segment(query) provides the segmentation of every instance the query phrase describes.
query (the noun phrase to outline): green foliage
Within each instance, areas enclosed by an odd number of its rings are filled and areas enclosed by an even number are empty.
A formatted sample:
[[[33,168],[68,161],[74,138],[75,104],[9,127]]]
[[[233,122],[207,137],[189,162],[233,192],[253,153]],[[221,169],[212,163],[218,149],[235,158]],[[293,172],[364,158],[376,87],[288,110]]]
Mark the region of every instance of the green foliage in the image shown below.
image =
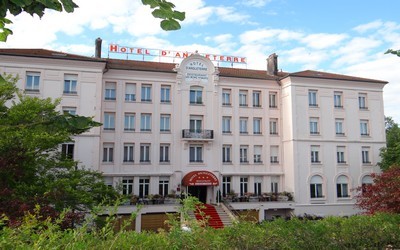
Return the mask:
[[[2,0],[0,3],[0,42],[6,42],[8,36],[13,34],[12,30],[5,26],[12,23],[6,16],[8,10],[12,15],[16,16],[23,12],[30,14],[32,16],[37,15],[42,18],[46,9],[50,9],[61,12],[64,11],[70,13],[80,6],[74,4],[73,0]],[[149,5],[151,9],[154,9],[152,15],[156,18],[164,19],[160,22],[160,27],[164,30],[168,31],[181,29],[181,27],[178,21],[183,21],[186,13],[174,10],[175,6],[174,4],[165,0],[142,0],[143,5]]]
[[[396,55],[400,57],[400,50],[397,50],[389,49],[384,53],[387,54],[392,54]]]
[[[105,224],[98,228],[93,228],[91,219],[83,223],[81,227],[72,229],[62,230],[58,224],[48,220],[42,220],[36,209],[33,213],[27,214],[19,227],[6,227],[6,218],[0,219],[0,249],[161,249],[284,249],[398,249],[400,245],[400,215],[377,214],[373,216],[353,216],[348,218],[338,217],[329,217],[318,221],[295,219],[288,221],[280,219],[270,222],[266,221],[260,224],[245,222],[236,223],[230,227],[216,230],[211,228],[200,227],[190,232],[184,231],[177,228],[173,229],[169,232],[161,231],[157,233],[151,232],[145,232],[139,233],[122,229],[116,232],[113,225],[118,218],[112,211],[105,220]],[[64,212],[57,221],[63,221]]]
[[[160,24],[160,25],[162,29],[167,31],[176,30],[180,29],[181,27],[178,21],[183,21],[185,18],[185,12],[182,12],[174,10],[175,6],[174,4],[165,0],[142,0],[143,5],[149,5],[151,9],[154,9],[152,13],[152,15],[156,18],[158,18],[163,19]]]
[[[0,214],[6,214],[12,223],[19,223],[19,219],[28,211],[33,211],[36,204],[41,204],[41,215],[54,217],[66,208],[72,208],[71,213],[67,217],[72,223],[80,217],[76,212],[91,209],[94,205],[107,201],[112,201],[117,195],[115,190],[106,186],[100,173],[82,168],[77,168],[77,163],[60,153],[60,144],[72,141],[73,136],[81,134],[96,126],[101,125],[91,118],[61,113],[57,109],[60,100],[42,99],[36,97],[26,96],[19,92],[15,86],[16,79],[6,75],[7,80],[0,85]]]
[[[400,128],[398,124],[390,117],[385,117],[386,133],[386,147],[380,149],[380,154],[381,160],[378,164],[380,168],[384,171],[388,170],[388,169],[394,165],[400,166]]]

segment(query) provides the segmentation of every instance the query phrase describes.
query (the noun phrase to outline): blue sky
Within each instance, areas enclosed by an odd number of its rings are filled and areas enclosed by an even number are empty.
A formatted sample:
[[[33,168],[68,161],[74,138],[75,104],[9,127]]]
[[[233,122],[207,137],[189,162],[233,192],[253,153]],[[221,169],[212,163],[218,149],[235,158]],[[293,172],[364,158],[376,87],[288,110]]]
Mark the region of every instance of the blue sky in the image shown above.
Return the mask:
[[[159,20],[153,18],[148,7],[142,5],[140,0],[74,0],[81,7],[71,14],[52,12],[47,12],[42,19],[23,14],[11,19],[15,22],[11,27],[14,32],[6,44],[0,44],[0,47],[25,48],[43,48],[90,56],[94,55],[94,40],[98,37],[103,38],[103,56],[107,56],[107,44],[112,43],[128,46],[184,51],[241,56],[247,57],[247,68],[258,69],[265,69],[267,56],[276,52],[279,57],[278,67],[284,71],[294,72],[306,69],[319,70],[389,81],[384,90],[385,114],[394,118],[396,122],[400,122],[399,100],[400,88],[400,57],[382,54],[389,48],[400,49],[400,0],[337,0],[333,1],[313,0],[224,0],[220,1],[202,0],[172,0],[180,11],[185,11],[187,16],[180,31],[166,32],[159,28]]]

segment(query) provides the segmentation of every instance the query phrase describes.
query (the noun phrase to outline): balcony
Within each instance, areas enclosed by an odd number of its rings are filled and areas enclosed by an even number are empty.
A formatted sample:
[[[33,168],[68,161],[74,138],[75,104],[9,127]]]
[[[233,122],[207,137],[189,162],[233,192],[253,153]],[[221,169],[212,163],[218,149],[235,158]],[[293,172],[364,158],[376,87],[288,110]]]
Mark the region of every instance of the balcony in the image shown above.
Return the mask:
[[[214,139],[213,134],[213,130],[199,130],[183,129],[182,132],[182,138],[188,140],[193,140],[198,141],[196,140],[205,141],[212,140]]]

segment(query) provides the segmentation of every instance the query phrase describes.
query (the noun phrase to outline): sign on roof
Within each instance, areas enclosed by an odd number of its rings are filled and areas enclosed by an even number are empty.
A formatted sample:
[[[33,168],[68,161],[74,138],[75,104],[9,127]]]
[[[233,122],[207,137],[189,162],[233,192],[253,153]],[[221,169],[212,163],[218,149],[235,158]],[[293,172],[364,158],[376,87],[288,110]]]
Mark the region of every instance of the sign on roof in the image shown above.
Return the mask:
[[[163,58],[164,57],[182,59],[186,58],[192,54],[195,54],[192,52],[188,52],[168,50],[158,49],[152,49],[135,47],[121,46],[117,44],[109,44],[109,53],[116,53],[129,54],[146,56],[150,56]],[[205,53],[198,53],[212,61],[220,62],[229,63],[247,64],[247,61],[246,57],[231,56],[211,54]]]

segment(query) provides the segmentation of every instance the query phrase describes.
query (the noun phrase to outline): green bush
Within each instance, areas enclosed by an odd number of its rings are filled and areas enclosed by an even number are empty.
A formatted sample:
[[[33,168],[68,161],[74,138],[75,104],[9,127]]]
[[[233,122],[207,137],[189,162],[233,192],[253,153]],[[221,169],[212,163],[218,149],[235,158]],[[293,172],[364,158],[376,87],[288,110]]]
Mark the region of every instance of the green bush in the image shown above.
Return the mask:
[[[145,232],[139,233],[122,228],[118,231],[115,230],[113,216],[103,222],[102,227],[94,227],[88,222],[75,229],[62,230],[57,222],[40,218],[38,214],[27,214],[19,227],[7,227],[6,218],[0,219],[0,249],[158,249],[162,250],[167,249],[384,249],[392,247],[396,249],[400,248],[400,215],[386,214],[378,214],[371,216],[353,216],[348,218],[334,217],[328,217],[321,220],[294,219],[287,221],[280,219],[274,221],[259,223],[247,221],[242,221],[235,223],[231,226],[223,229],[216,229],[205,227],[190,221],[191,231],[185,231],[181,229],[179,220],[172,217],[170,223],[171,227],[169,231],[161,230],[157,232]]]

